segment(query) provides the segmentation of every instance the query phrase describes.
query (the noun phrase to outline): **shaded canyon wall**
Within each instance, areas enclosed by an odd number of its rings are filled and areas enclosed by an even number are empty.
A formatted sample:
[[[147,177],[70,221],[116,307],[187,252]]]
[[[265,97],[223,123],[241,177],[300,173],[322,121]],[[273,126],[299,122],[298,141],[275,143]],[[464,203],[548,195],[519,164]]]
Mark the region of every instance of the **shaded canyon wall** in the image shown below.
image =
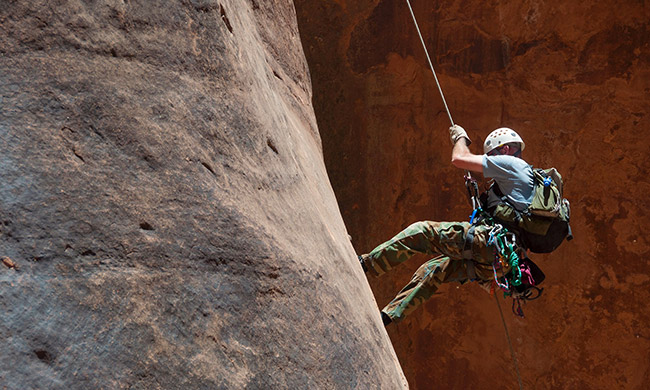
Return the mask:
[[[526,319],[511,316],[507,301],[502,302],[526,389],[644,389],[650,379],[649,287],[650,275],[647,204],[650,142],[649,129],[650,55],[649,10],[647,2],[477,1],[444,0],[412,2],[455,122],[465,126],[474,142],[473,151],[480,152],[483,139],[493,129],[504,125],[516,129],[528,144],[524,156],[534,166],[558,168],[566,178],[566,194],[573,204],[572,225],[576,238],[548,256],[533,256],[547,274],[544,297],[525,306]],[[313,79],[315,110],[323,142],[327,168],[354,246],[359,253],[367,252],[415,220],[467,220],[470,213],[461,172],[450,165],[449,123],[405,1],[296,1],[300,31]],[[453,285],[444,286],[437,295],[403,322],[388,329],[412,389],[477,389],[516,388],[517,382],[495,300],[475,285]],[[370,280],[380,308],[396,294],[425,257],[395,269],[392,275]]]
[[[0,247],[0,361],[0,389],[169,389],[406,388],[406,384],[391,344],[374,307],[376,303],[356,259],[325,171],[319,134],[311,103],[311,85],[291,2],[186,0],[180,1],[4,1],[0,10]]]

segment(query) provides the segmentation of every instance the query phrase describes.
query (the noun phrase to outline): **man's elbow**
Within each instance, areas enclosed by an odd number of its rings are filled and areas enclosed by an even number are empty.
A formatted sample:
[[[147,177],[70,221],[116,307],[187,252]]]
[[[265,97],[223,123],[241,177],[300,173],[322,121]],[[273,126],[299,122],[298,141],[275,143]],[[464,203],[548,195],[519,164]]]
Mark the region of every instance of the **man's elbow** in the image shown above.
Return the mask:
[[[464,168],[467,159],[466,158],[466,154],[464,153],[453,153],[452,155],[451,162],[453,166],[460,168]]]
[[[459,154],[453,153],[451,162],[454,166],[458,168],[472,171],[477,172],[482,172],[483,167],[482,164],[482,156],[476,155],[469,153],[463,154],[459,153]]]
[[[451,162],[452,164],[453,165],[458,168],[461,168],[462,162],[462,160],[457,156],[452,156]]]

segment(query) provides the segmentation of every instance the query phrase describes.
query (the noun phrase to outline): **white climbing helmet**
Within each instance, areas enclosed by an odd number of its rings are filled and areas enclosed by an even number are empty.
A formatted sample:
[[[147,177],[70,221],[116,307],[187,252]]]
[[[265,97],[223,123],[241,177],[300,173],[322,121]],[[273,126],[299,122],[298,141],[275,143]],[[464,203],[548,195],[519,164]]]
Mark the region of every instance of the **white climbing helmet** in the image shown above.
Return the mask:
[[[520,150],[523,151],[525,147],[525,144],[520,136],[513,130],[509,128],[503,127],[504,128],[499,128],[491,132],[486,138],[484,144],[484,153],[487,154],[491,151],[499,147],[508,143],[520,143]]]

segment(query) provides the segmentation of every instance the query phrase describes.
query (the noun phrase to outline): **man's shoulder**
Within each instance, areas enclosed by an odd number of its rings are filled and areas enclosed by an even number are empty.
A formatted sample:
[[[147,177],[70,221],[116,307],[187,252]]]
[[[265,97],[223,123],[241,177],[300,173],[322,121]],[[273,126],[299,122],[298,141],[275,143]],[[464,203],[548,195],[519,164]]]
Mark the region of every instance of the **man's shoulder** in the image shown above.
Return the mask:
[[[522,158],[509,155],[495,155],[493,156],[485,155],[485,159],[490,162],[497,165],[503,165],[522,166],[526,166],[530,167],[530,165]]]
[[[522,159],[518,157],[506,155],[502,155],[490,156],[485,155],[484,169],[489,171],[493,170],[510,171],[515,171],[524,172],[532,174],[532,166]]]

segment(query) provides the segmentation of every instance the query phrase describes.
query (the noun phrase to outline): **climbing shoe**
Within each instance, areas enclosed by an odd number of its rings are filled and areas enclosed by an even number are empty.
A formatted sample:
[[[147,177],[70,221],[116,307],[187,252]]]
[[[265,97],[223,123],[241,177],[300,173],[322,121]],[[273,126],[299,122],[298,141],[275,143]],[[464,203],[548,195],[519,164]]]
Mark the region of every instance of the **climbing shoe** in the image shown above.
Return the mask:
[[[390,316],[388,316],[385,312],[381,311],[381,315],[384,326],[386,326],[392,322],[392,320]]]
[[[363,259],[363,255],[358,255],[358,259],[364,272],[366,273],[368,272],[368,268],[367,267],[364,263]]]

